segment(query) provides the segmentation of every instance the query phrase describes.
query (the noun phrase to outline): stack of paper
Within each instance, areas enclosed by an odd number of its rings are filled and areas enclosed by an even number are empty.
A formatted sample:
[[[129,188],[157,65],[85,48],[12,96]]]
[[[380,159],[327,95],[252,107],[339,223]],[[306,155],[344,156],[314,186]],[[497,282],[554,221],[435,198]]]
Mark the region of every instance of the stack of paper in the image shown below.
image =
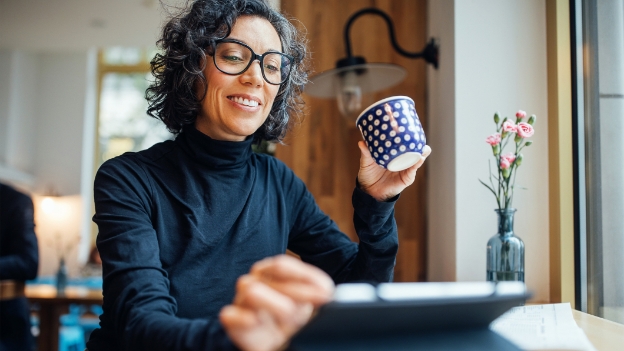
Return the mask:
[[[495,320],[490,326],[491,329],[503,336],[524,350],[565,350],[596,351],[587,338],[583,330],[579,328],[574,320],[569,302],[560,304],[552,304],[516,307]]]

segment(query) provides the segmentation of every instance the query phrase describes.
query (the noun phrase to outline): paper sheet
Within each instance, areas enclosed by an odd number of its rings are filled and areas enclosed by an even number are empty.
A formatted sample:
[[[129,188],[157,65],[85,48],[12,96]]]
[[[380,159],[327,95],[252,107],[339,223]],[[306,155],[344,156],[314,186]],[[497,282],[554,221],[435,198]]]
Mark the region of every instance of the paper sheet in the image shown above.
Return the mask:
[[[590,343],[582,329],[578,327],[573,317],[571,308],[569,303],[562,303],[517,307],[513,308],[491,323],[490,328],[506,338],[524,350],[564,350],[597,351]]]

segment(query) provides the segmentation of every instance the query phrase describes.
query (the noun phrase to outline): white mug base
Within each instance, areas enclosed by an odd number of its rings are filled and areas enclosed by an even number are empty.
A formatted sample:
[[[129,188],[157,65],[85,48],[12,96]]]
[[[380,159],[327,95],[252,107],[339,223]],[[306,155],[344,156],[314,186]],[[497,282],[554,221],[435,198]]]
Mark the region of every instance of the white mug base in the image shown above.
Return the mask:
[[[406,169],[416,164],[422,157],[421,153],[413,152],[408,152],[398,156],[389,163],[386,168],[390,171],[395,172],[401,171]]]

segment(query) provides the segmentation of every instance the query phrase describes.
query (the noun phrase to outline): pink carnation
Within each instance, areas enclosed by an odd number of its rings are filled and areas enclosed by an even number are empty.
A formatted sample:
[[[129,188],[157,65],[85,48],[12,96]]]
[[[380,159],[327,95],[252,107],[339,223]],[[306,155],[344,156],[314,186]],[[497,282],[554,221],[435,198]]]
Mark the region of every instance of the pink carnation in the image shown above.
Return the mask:
[[[516,130],[517,126],[512,122],[508,120],[504,122],[502,126],[503,131],[508,132],[516,132]]]
[[[500,161],[500,165],[501,169],[508,169],[510,166],[510,162],[505,158],[501,157]]]
[[[509,154],[501,155],[501,160],[504,159],[508,161],[509,163],[510,164],[514,162],[516,158],[515,154],[511,153],[507,153]]]
[[[534,130],[532,126],[528,123],[520,122],[517,126],[517,133],[520,137],[524,138],[528,138],[532,136],[534,134]]]
[[[500,144],[501,140],[501,136],[500,133],[496,133],[492,135],[491,135],[486,138],[486,142],[492,146],[494,146]]]
[[[525,118],[526,116],[526,112],[522,110],[518,110],[516,113],[516,117],[520,119]]]

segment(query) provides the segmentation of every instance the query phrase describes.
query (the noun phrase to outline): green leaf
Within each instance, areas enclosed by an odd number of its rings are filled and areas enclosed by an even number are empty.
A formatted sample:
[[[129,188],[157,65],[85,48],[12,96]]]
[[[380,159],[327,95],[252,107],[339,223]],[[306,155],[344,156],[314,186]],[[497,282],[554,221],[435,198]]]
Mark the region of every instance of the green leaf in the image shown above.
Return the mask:
[[[481,184],[482,184],[491,191],[494,195],[496,198],[496,194],[494,190],[488,185],[482,181],[483,180],[478,179]]]

